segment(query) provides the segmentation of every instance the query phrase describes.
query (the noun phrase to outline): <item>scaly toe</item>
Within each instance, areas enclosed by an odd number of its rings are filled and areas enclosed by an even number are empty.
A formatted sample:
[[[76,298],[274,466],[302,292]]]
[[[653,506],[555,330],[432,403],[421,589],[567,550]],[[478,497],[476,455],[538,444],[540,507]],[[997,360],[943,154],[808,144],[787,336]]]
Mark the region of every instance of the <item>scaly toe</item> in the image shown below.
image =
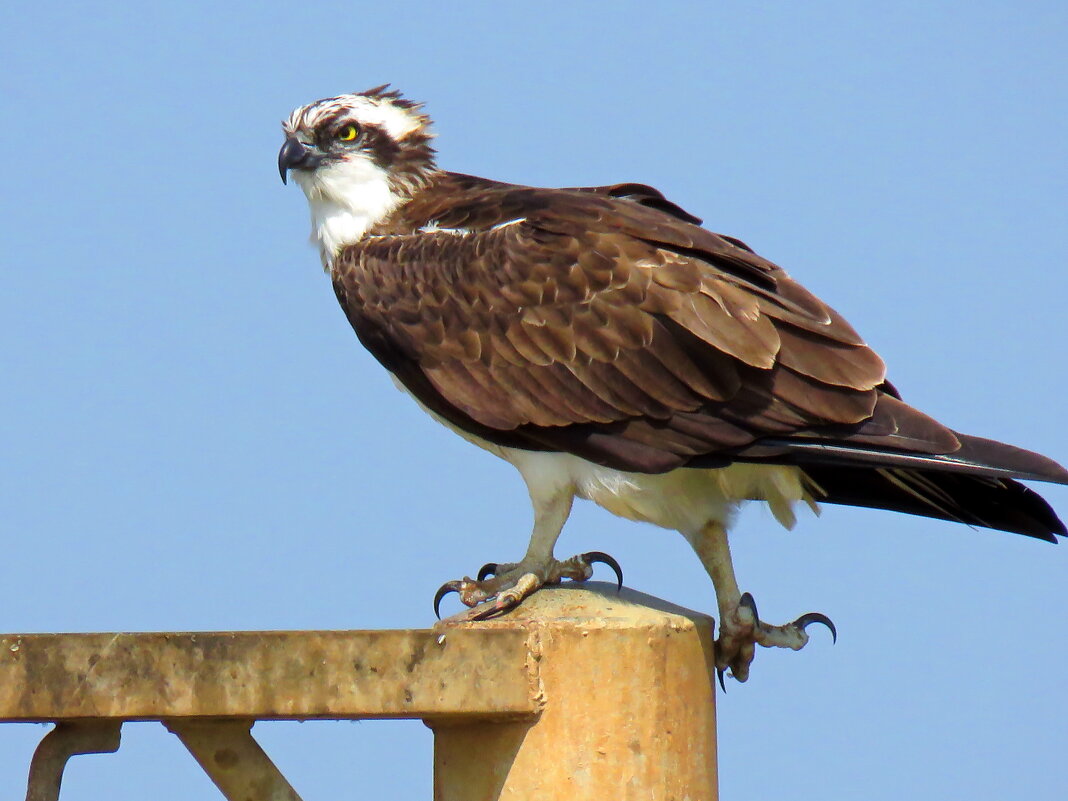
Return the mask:
[[[722,613],[719,629],[719,635],[715,643],[715,659],[717,668],[721,673],[730,668],[732,677],[743,682],[748,676],[748,663],[752,661],[755,650],[753,646],[754,633],[759,624],[759,619],[752,597],[746,593],[739,601],[738,605],[733,611]]]
[[[780,626],[769,625],[760,620],[756,604],[751,594],[743,592],[734,608],[721,609],[719,636],[715,644],[715,663],[719,682],[723,687],[723,675],[728,669],[734,679],[744,682],[748,677],[750,665],[754,657],[755,645],[800,650],[810,641],[806,628],[816,622],[828,627],[835,642],[838,634],[833,623],[825,614],[814,612],[806,613],[791,623]]]
[[[478,572],[476,580],[466,577],[460,580],[447,582],[440,587],[434,597],[434,612],[440,620],[440,603],[446,595],[456,592],[465,606],[478,608],[463,615],[465,620],[483,620],[508,611],[543,585],[559,583],[562,579],[587,580],[593,575],[593,565],[600,563],[607,565],[615,573],[618,588],[622,588],[623,576],[619,563],[608,554],[592,551],[561,561],[553,559],[547,562],[487,563]]]
[[[512,587],[499,592],[493,600],[474,609],[464,614],[464,619],[474,621],[480,621],[492,618],[511,610],[516,607],[544,584],[543,580],[534,573],[526,573],[521,575]]]
[[[779,647],[800,650],[809,642],[809,635],[805,628],[814,623],[819,623],[826,626],[832,634],[832,641],[836,643],[837,633],[834,624],[827,616],[821,613],[811,612],[801,616],[791,623],[780,626],[773,626],[761,623],[755,636],[756,642],[765,647]]]
[[[499,576],[489,580],[474,580],[466,576],[462,579],[446,582],[437,591],[434,598],[434,607],[435,615],[440,619],[439,606],[445,596],[454,592],[458,594],[461,602],[468,607],[474,607],[496,596],[503,582],[503,578]]]

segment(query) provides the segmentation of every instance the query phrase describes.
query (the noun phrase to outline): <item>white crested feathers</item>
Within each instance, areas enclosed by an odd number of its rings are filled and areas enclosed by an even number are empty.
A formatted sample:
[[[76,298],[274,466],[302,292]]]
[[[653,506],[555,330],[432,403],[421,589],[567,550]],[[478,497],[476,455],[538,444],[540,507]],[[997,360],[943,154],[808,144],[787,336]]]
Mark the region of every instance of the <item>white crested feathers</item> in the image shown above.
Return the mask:
[[[286,135],[294,135],[301,130],[313,130],[321,119],[338,114],[339,123],[349,118],[354,122],[382,127],[395,141],[400,141],[411,133],[426,126],[426,118],[418,112],[417,107],[405,107],[394,103],[388,98],[378,98],[355,94],[347,94],[316,101],[295,109],[283,124]]]

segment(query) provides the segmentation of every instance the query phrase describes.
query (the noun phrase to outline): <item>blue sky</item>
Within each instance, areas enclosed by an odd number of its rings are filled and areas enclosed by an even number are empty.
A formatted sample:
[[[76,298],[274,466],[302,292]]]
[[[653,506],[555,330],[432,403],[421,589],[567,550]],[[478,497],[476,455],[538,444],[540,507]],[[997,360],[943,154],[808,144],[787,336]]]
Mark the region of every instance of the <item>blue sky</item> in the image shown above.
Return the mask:
[[[350,332],[309,244],[303,196],[278,182],[279,120],[300,103],[391,81],[435,117],[443,167],[539,186],[649,182],[718,231],[739,236],[839,309],[883,356],[906,399],[959,430],[1013,442],[1067,462],[1064,298],[1068,297],[1068,8],[1062,2],[736,3],[411,3],[97,4],[23,8],[4,45],[0,145],[5,156],[0,287],[0,518],[5,542],[0,631],[45,631],[420,627],[431,624],[430,597],[442,581],[523,553],[531,519],[526,493],[515,471],[435,425],[401,395]],[[748,685],[732,684],[719,706],[722,796],[787,799],[1062,798],[1068,647],[1064,593],[1068,551],[1024,538],[888,513],[832,507],[785,533],[763,509],[747,510],[733,539],[738,577],[773,623],[820,609],[839,625],[836,647],[820,631],[802,653],[760,652]],[[305,797],[430,798],[430,733],[420,723],[259,724],[255,734]],[[623,563],[630,586],[696,609],[714,610],[713,587],[681,537],[579,505],[558,551],[608,550]],[[63,799],[213,798],[214,790],[176,740],[155,723],[128,726],[118,754],[71,761]],[[41,725],[0,726],[0,794],[17,798]],[[1057,509],[1068,515],[1068,488],[1041,488]]]

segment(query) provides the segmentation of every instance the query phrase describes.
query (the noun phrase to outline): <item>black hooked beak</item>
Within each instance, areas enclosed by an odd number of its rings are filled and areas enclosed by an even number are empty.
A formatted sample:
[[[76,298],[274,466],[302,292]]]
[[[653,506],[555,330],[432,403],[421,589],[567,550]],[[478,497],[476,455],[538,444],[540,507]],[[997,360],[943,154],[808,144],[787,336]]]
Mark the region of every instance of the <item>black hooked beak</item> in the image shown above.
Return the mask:
[[[309,147],[293,137],[288,137],[279,151],[278,160],[279,171],[283,184],[287,183],[287,174],[290,169],[313,169],[318,166],[320,158],[313,153]]]

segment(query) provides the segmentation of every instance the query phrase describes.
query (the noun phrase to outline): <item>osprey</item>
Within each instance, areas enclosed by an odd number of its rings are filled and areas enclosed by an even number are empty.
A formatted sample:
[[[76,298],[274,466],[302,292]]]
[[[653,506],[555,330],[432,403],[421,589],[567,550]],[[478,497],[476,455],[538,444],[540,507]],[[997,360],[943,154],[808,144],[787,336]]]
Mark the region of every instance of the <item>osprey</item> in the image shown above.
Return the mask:
[[[655,189],[639,184],[553,189],[518,186],[438,169],[429,124],[419,105],[384,87],[320,100],[295,110],[283,124],[285,139],[277,160],[283,182],[291,174],[311,204],[312,234],[340,303],[361,342],[430,415],[471,442],[514,464],[527,484],[536,517],[526,554],[517,563],[485,565],[476,578],[447,582],[434,601],[455,590],[477,620],[508,610],[544,584],[590,577],[595,561],[619,566],[599,551],[557,561],[553,548],[576,497],[591,500],[618,516],[679,530],[691,545],[714,583],[719,613],[715,658],[717,671],[745,681],[756,645],[800,649],[808,642],[807,625],[832,622],[820,613],[808,613],[783,626],[762,622],[752,597],[738,589],[727,534],[740,504],[763,500],[784,527],[794,524],[794,505],[822,502],[880,508],[1009,531],[1053,542],[1067,530],[1047,503],[1017,478],[1068,484],[1068,471],[1046,457],[1008,445],[958,433],[906,404],[886,376],[883,362],[840,315],[738,239],[714,233]]]

